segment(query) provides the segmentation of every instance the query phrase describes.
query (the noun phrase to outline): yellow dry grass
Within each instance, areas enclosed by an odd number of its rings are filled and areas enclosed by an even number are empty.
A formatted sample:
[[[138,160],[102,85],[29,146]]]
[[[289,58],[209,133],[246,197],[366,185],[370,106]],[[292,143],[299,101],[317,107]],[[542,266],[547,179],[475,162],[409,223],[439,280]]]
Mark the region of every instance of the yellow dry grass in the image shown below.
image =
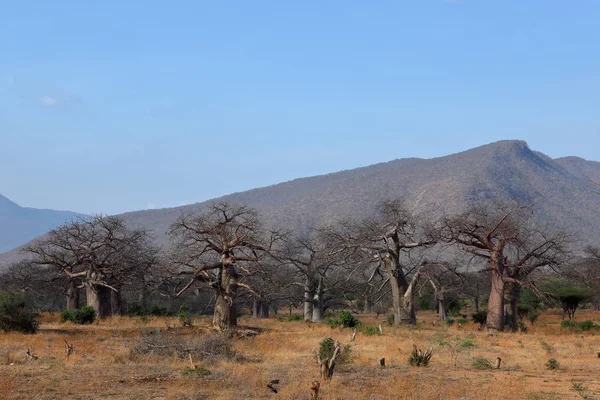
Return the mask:
[[[212,374],[183,374],[190,361],[172,356],[132,356],[133,347],[143,332],[152,329],[165,331],[176,324],[176,319],[154,317],[143,323],[139,318],[119,317],[86,326],[57,323],[57,316],[45,315],[39,334],[27,335],[12,333],[0,334],[0,398],[21,399],[310,399],[310,383],[319,377],[314,355],[320,341],[327,336],[348,344],[352,330],[295,322],[282,322],[275,319],[264,320],[240,319],[242,326],[259,328],[262,332],[252,339],[234,339],[235,350],[253,360],[246,362],[224,360],[201,363]],[[415,329],[389,327],[372,315],[359,316],[366,323],[383,324],[383,336],[367,336],[359,333],[352,344],[353,362],[346,368],[336,371],[332,381],[322,385],[321,399],[466,399],[578,399],[583,397],[573,388],[573,379],[588,387],[588,399],[600,396],[599,370],[600,332],[579,332],[560,329],[560,315],[550,313],[543,315],[527,333],[487,334],[470,323],[452,327],[432,326],[433,313],[419,313],[420,323]],[[435,347],[429,368],[410,367],[407,362],[413,344],[421,348]],[[167,330],[171,336],[193,337],[210,334],[209,319],[197,318],[193,328],[178,328]],[[500,370],[479,370],[472,367],[473,357],[503,358]],[[545,364],[551,356],[562,364],[559,370],[547,370]],[[600,320],[600,313],[582,312],[578,319]],[[278,394],[272,393],[266,386],[271,379],[279,379]],[[75,353],[67,359],[64,340],[75,345]],[[28,360],[25,353],[28,346],[36,356],[37,360]],[[379,367],[380,358],[386,358],[386,368]]]

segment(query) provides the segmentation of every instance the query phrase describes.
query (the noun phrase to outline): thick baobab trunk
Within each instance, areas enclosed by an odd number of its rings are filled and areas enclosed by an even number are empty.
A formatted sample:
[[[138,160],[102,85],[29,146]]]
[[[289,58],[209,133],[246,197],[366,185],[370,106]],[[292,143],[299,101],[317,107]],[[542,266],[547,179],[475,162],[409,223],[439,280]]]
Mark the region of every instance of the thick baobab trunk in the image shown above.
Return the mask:
[[[114,316],[115,315],[122,315],[122,305],[121,296],[119,291],[109,290],[110,294],[110,315]]]
[[[501,265],[492,266],[491,277],[491,288],[488,303],[487,328],[489,331],[496,332],[504,330],[504,291],[505,283],[503,279]]]
[[[262,302],[260,308],[259,318],[268,319],[269,317],[269,315],[270,303],[266,302]]]
[[[407,281],[401,268],[393,258],[387,255],[385,259],[386,268],[390,278],[390,283],[392,291],[392,295],[394,314],[394,325],[409,324],[416,324],[416,318],[414,310],[414,305],[412,288]]]
[[[221,294],[217,294],[213,319],[213,326],[221,330],[226,330],[233,326],[237,326],[237,319],[235,303],[233,303],[231,299]]]
[[[67,283],[66,294],[67,310],[74,310],[79,308],[79,290],[76,284],[72,279]]]
[[[237,326],[237,311],[235,301],[237,289],[237,274],[232,266],[230,265],[222,268],[219,272],[219,280],[220,286],[217,291],[213,320],[213,326],[221,330],[228,330],[229,328]]]
[[[110,293],[112,290],[100,285],[95,285],[92,283],[86,283],[85,287],[86,289],[86,299],[87,305],[92,307],[96,312],[98,318],[105,318],[111,315],[110,299]]]
[[[438,317],[439,321],[444,322],[448,319],[447,318],[445,306],[445,300],[443,296],[438,298]]]
[[[312,321],[317,323],[322,321],[324,317],[324,295],[323,278],[320,276],[314,298],[313,317]]]
[[[304,320],[307,321],[312,321],[314,304],[313,305],[314,291],[314,286],[311,281],[307,279],[304,286],[304,295],[303,304],[304,308],[303,312]]]

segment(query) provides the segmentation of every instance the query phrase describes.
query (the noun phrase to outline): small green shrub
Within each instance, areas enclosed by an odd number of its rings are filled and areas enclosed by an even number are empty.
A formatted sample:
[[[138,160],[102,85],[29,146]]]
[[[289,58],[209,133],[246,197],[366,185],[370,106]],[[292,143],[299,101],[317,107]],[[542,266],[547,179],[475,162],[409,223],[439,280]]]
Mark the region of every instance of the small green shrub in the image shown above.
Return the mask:
[[[476,323],[477,323],[482,327],[486,324],[487,320],[487,311],[478,311],[480,312],[473,313],[472,316],[472,320]]]
[[[449,319],[448,317],[445,322],[447,326],[452,326],[455,322],[455,320],[453,319]]]
[[[363,327],[362,325],[361,332],[364,334],[370,336],[375,335],[379,336],[381,335],[381,331],[380,331],[378,326],[374,325],[364,325]]]
[[[29,309],[26,295],[22,293],[6,292],[0,292],[0,331],[15,331],[25,333],[35,333],[39,327],[39,323],[37,320],[38,314]]]
[[[192,316],[188,309],[187,308],[182,306],[179,311],[177,315],[178,319],[182,326],[192,326]]]
[[[536,322],[540,315],[540,313],[534,311],[530,311],[527,315],[527,318],[532,325]]]
[[[94,322],[96,318],[96,312],[94,308],[90,306],[84,306],[79,309],[75,314],[75,322],[78,324],[90,324]]]
[[[587,320],[585,321],[579,322],[577,325],[577,327],[583,331],[587,331],[600,328],[600,326],[596,324],[592,321],[591,320]]]
[[[483,357],[474,357],[472,361],[472,367],[476,369],[493,369],[493,365],[491,361]]]
[[[423,351],[417,348],[416,345],[413,345],[413,349],[409,357],[408,361],[410,365],[418,367],[422,366],[427,367],[431,358],[433,353],[433,349],[431,347],[428,351]]]
[[[326,359],[330,359],[333,355],[335,348],[335,340],[329,337],[322,340],[319,345],[319,350],[317,356],[321,358],[322,360]],[[336,364],[338,367],[342,367],[351,363],[352,361],[352,352],[351,345],[347,344],[342,346],[340,354],[337,359]]]
[[[552,358],[550,358],[546,363],[545,365],[547,370],[557,370],[560,368],[560,364],[556,359]]]
[[[561,328],[575,328],[577,325],[575,321],[571,320],[563,320],[560,325]]]
[[[340,325],[344,327],[350,327],[350,328],[359,326],[360,325],[360,321],[353,316],[351,312],[347,311],[343,310],[345,311],[340,311],[338,318],[340,322]]]
[[[69,321],[76,324],[90,324],[94,322],[96,318],[96,312],[94,308],[90,306],[84,306],[79,309],[75,310],[62,310],[60,317],[61,324]]]
[[[386,321],[388,325],[393,326],[394,324],[394,314],[392,314],[386,317]]]
[[[464,349],[468,348],[472,348],[476,346],[475,345],[472,334],[466,337],[460,342],[459,347]]]
[[[288,321],[303,321],[303,315],[299,314],[292,314],[292,315],[288,317]]]
[[[60,322],[63,323],[67,322],[68,321],[74,321],[75,319],[75,310],[70,310],[66,309],[62,311],[60,315]]]
[[[457,318],[456,321],[457,324],[464,324],[470,321],[467,320],[469,319],[464,318],[460,317],[462,318]]]
[[[340,311],[337,318],[329,318],[325,321],[331,328],[338,327],[349,327],[351,328],[360,326],[360,321],[353,316],[351,312],[344,310]]]

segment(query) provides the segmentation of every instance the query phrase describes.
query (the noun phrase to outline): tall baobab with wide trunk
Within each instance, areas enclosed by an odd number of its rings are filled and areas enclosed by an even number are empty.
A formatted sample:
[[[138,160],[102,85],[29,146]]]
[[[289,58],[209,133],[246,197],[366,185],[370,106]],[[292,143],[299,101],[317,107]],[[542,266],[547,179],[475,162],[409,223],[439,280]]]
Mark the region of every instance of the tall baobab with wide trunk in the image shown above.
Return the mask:
[[[214,309],[213,325],[221,331],[237,325],[236,298],[239,287],[244,287],[251,291],[251,287],[244,282],[244,277],[250,275],[270,253],[273,245],[279,237],[275,232],[268,232],[264,229],[255,210],[242,206],[235,206],[225,203],[211,205],[205,213],[182,215],[171,227],[170,234],[174,242],[173,257],[174,274],[190,276],[189,282],[175,295],[181,294],[196,284],[204,284],[214,289],[216,298]]]
[[[390,284],[394,313],[394,324],[416,324],[416,318],[414,308],[414,289],[419,276],[420,265],[411,258],[411,253],[435,244],[435,240],[430,228],[423,224],[418,224],[415,217],[410,213],[404,203],[398,200],[391,200],[380,204],[374,217],[360,222],[353,222],[345,223],[341,227],[328,230],[331,239],[339,249],[362,255],[371,263],[375,263],[377,268],[381,268],[387,274],[386,283]]]
[[[487,327],[491,331],[503,331],[505,322],[504,305],[506,284],[530,287],[535,290],[535,282],[529,279],[534,271],[543,267],[555,267],[562,263],[566,254],[567,235],[563,232],[553,229],[543,229],[534,223],[531,209],[520,205],[499,203],[489,207],[475,206],[463,213],[445,221],[445,234],[448,241],[458,244],[464,251],[487,261],[487,269],[490,273],[491,288],[489,293]],[[519,291],[512,291],[513,296]],[[512,299],[516,303],[519,299]]]
[[[28,246],[25,251],[29,253],[33,264],[49,266],[65,275],[67,279],[67,307],[75,307],[78,302],[78,288],[85,288],[87,304],[93,307],[100,318],[121,313],[121,286],[133,273],[139,269],[146,254],[153,251],[148,234],[143,230],[129,230],[121,218],[110,216],[95,216],[87,218],[80,218],[51,231],[43,238]]]

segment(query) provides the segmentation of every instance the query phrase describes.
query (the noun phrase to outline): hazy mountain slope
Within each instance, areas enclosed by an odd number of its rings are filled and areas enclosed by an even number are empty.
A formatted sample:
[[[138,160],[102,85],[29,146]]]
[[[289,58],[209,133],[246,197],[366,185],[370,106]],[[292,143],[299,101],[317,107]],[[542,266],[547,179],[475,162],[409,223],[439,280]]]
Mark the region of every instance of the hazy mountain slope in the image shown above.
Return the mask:
[[[152,230],[159,243],[168,244],[166,233],[171,223],[182,213],[198,211],[215,200],[249,205],[257,209],[269,223],[290,229],[303,230],[310,226],[317,226],[337,218],[366,217],[382,199],[403,198],[414,211],[432,217],[459,211],[470,204],[497,199],[518,199],[535,204],[542,222],[564,228],[578,235],[588,243],[600,243],[600,234],[596,229],[600,224],[600,196],[596,192],[599,188],[589,181],[596,176],[600,182],[600,164],[576,158],[553,159],[532,150],[523,141],[502,141],[448,156],[432,159],[403,159],[325,175],[299,179],[271,186],[233,194],[202,203],[174,208],[127,213],[122,215],[133,226],[146,226]],[[0,257],[0,263],[15,259],[15,251]]]
[[[312,225],[318,225],[335,218],[364,217],[380,200],[388,198],[404,198],[415,211],[433,216],[459,211],[469,204],[494,199],[519,199],[533,203],[540,209],[544,222],[557,225],[581,234],[592,241],[600,241],[600,236],[594,228],[600,225],[600,198],[594,191],[594,185],[589,182],[589,177],[597,172],[600,182],[600,164],[577,159],[577,169],[564,159],[554,160],[530,149],[524,141],[503,141],[444,157],[432,159],[403,159],[321,176],[299,179],[267,187],[229,195],[215,200],[247,204],[258,209],[271,223],[294,229],[303,229]],[[174,219],[183,212],[197,211],[203,208],[208,202],[176,208],[129,213],[123,215],[131,224],[150,226],[162,243],[166,241],[165,233]]]
[[[78,215],[72,212],[38,209],[21,207],[0,194],[0,252],[4,252],[21,245],[41,235]]]

